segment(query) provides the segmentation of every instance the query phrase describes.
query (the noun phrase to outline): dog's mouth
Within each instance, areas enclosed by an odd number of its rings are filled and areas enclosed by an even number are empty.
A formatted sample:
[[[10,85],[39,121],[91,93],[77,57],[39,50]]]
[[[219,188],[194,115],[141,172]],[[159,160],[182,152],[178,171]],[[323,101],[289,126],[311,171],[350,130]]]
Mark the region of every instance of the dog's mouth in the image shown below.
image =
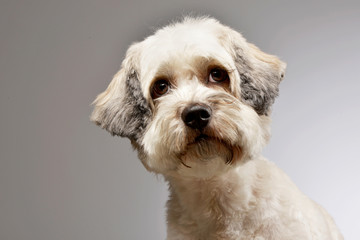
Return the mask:
[[[200,134],[195,138],[193,143],[198,143],[202,141],[205,141],[210,139],[210,136],[209,136],[205,134]]]
[[[234,155],[233,148],[230,144],[223,140],[213,136],[203,133],[199,133],[198,135],[188,142],[186,149],[179,155],[182,156],[186,155],[188,152],[192,152],[195,156],[199,158],[204,157],[208,155],[220,155],[225,156],[225,162],[230,165],[233,161],[235,156]]]
[[[202,133],[200,133],[191,140],[189,141],[187,145],[189,148],[189,146],[198,145],[202,145],[211,142],[222,142],[221,140],[215,137]]]

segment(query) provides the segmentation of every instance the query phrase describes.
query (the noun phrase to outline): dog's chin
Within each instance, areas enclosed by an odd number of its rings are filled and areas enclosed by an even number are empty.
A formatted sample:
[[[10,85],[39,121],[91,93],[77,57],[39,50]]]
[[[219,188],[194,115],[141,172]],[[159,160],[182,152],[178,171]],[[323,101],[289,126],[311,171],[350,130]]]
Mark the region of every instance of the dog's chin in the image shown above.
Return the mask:
[[[241,151],[239,147],[235,147],[218,138],[203,134],[200,134],[189,141],[185,149],[181,153],[177,154],[177,156],[180,162],[180,166],[176,172],[182,176],[186,176],[198,178],[210,178],[215,176],[220,175],[232,167],[233,163],[240,157]]]

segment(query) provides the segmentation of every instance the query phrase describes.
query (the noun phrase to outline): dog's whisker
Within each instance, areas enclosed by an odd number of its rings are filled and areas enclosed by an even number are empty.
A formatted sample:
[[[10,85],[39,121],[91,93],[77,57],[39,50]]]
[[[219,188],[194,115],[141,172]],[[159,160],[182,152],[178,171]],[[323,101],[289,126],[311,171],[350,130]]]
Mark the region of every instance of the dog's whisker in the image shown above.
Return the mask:
[[[189,166],[183,162],[182,158],[180,161],[182,165],[183,165],[188,168],[191,168],[191,166]]]

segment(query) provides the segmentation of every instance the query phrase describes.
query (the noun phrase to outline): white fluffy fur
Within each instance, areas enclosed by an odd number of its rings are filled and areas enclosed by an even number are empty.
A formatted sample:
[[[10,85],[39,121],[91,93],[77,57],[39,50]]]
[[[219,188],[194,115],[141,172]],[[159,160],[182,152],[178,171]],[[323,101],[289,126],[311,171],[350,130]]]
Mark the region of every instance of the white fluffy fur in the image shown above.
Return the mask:
[[[264,53],[244,39],[240,34],[212,19],[203,18],[197,19],[187,18],[182,22],[165,27],[143,41],[131,46],[123,63],[123,67],[105,92],[98,97],[92,119],[101,125],[101,117],[108,102],[117,98],[122,100],[126,90],[124,84],[127,69],[134,69],[138,73],[143,95],[150,105],[152,116],[140,140],[132,141],[145,167],[150,171],[162,174],[169,183],[170,197],[167,206],[168,240],[256,239],[261,240],[336,240],[343,239],[332,219],[320,206],[301,193],[286,175],[272,163],[262,157],[261,152],[269,137],[270,118],[265,114],[258,114],[241,96],[241,73],[246,75],[248,71],[254,71],[250,77],[258,78],[258,84],[265,89],[267,85],[263,82],[269,72],[273,71],[271,76],[282,77],[286,65],[275,57]],[[211,138],[205,141],[195,142],[199,132],[188,128],[181,119],[181,113],[188,105],[195,103],[210,106],[212,110],[211,123],[202,131]],[[203,77],[205,69],[213,65],[220,66],[228,71],[230,80],[229,86],[224,87],[210,86]],[[150,98],[151,86],[158,77],[170,79],[173,86],[167,94],[155,100]],[[240,66],[235,60],[240,51],[248,66]]]

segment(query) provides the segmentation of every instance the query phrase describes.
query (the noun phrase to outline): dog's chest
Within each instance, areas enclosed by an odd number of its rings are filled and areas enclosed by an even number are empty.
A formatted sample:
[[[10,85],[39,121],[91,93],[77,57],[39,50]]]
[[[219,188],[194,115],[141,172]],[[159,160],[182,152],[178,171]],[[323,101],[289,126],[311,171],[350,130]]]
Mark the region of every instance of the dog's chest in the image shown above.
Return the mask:
[[[242,216],[235,212],[231,214],[219,214],[217,211],[221,209],[213,209],[215,208],[205,210],[205,208],[200,211],[184,212],[180,213],[169,209],[168,214],[168,227],[176,229],[172,235],[170,230],[168,233],[168,239],[205,240],[214,240],[225,239],[229,240],[248,239],[254,239],[254,231],[249,231],[255,229],[254,227],[250,227],[247,225],[253,225],[251,219]],[[220,207],[218,206],[214,208]]]
[[[253,233],[247,230],[255,227],[248,227],[256,222],[245,213],[251,208],[251,204],[247,198],[239,199],[239,195],[247,196],[246,194],[232,191],[226,185],[220,186],[196,184],[192,183],[190,190],[188,185],[184,188],[176,186],[176,192],[172,191],[168,203],[168,214],[169,240],[172,231],[177,236],[182,235],[186,239],[230,239],[252,239]]]

